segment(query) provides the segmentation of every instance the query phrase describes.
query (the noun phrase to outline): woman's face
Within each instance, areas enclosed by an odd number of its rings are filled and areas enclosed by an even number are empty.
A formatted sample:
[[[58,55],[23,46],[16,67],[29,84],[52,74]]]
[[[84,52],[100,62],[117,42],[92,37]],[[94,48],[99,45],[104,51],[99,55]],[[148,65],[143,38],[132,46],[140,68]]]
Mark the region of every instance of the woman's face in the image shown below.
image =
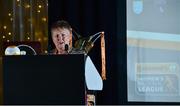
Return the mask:
[[[69,29],[63,28],[55,28],[57,29],[52,29],[51,35],[52,33],[52,39],[55,46],[58,51],[58,53],[66,53],[65,48],[65,44],[68,44],[69,46],[69,48],[71,48],[72,42],[72,33]]]

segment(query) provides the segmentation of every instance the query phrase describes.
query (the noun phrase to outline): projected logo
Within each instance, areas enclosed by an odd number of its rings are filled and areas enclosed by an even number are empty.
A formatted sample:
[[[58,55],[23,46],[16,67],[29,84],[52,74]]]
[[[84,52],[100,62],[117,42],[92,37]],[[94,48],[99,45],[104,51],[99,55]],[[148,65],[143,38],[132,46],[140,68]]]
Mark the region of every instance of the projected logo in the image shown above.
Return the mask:
[[[180,96],[180,87],[179,89],[180,82],[179,84],[180,79],[180,75],[179,68],[178,64],[174,63],[137,63],[136,66],[136,90],[137,94],[141,95],[160,96]]]
[[[133,10],[135,14],[141,14],[143,10],[143,0],[134,0],[133,3]]]

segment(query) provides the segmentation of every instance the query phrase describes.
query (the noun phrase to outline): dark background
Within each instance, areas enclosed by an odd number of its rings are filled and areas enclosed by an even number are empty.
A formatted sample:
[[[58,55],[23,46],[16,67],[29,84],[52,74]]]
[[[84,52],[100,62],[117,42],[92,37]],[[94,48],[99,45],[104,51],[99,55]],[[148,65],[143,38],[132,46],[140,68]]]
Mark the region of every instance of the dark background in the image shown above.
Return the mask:
[[[99,92],[97,92],[97,104],[122,104],[126,103],[127,99],[127,95],[126,91],[127,87],[126,80],[126,0],[49,0],[49,5],[48,3],[49,9],[49,30],[52,23],[58,20],[64,20],[68,21],[74,30],[84,37],[92,35],[100,31],[104,31],[105,33],[106,50],[107,72],[107,79],[108,80],[104,81],[104,86],[103,91]],[[94,48],[91,50],[89,54],[96,67],[99,71],[99,73],[101,69],[100,44],[100,40],[98,40],[95,44]],[[49,37],[49,49],[52,49],[52,40],[50,36]],[[49,36],[50,34],[50,29],[49,31]],[[123,81],[125,83],[120,83]],[[120,69],[117,68],[120,67]]]

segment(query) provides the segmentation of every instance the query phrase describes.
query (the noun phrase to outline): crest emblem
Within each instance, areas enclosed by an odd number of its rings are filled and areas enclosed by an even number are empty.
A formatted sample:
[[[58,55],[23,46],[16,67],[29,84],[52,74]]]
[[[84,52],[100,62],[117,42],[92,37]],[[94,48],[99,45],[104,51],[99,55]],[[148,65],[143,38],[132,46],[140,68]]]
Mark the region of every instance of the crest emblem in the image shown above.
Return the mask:
[[[133,12],[137,14],[141,14],[143,10],[143,0],[134,0],[133,3]]]

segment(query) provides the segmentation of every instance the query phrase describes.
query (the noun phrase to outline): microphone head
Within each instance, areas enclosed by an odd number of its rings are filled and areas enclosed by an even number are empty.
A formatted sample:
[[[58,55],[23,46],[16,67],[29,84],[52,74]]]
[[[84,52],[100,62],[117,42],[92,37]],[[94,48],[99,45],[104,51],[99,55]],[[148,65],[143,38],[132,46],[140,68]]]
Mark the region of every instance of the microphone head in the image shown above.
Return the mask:
[[[65,51],[68,51],[69,49],[69,45],[67,44],[65,44]]]

